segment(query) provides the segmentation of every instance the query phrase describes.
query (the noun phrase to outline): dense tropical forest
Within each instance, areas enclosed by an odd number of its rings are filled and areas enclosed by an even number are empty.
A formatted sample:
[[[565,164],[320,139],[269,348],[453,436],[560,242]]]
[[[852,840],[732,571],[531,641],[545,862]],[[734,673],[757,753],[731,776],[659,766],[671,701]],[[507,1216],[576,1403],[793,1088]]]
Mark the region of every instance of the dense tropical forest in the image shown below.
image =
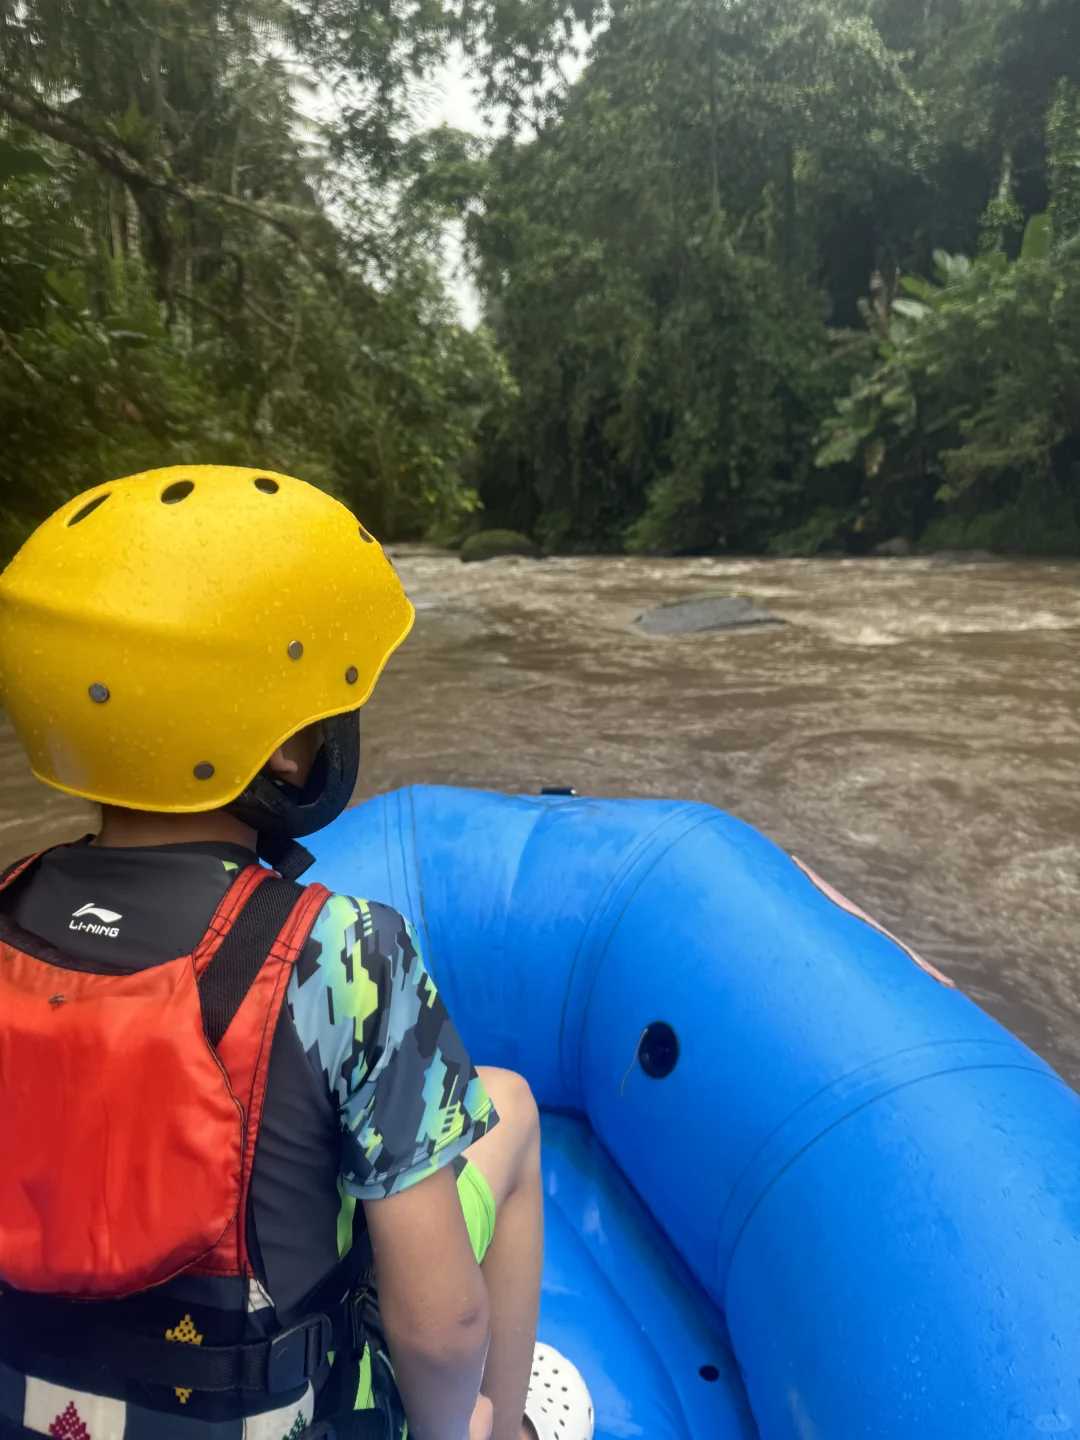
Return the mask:
[[[513,526],[553,550],[860,552],[896,538],[928,546],[1080,552],[1080,4],[1075,0],[140,0],[0,0],[0,556],[60,499],[105,477],[159,464],[215,459],[295,471],[342,495],[382,534],[449,539],[473,528]],[[491,122],[487,136],[421,128],[418,102],[451,53],[465,53]],[[442,257],[448,225],[462,227],[484,322],[466,327],[449,293]]]

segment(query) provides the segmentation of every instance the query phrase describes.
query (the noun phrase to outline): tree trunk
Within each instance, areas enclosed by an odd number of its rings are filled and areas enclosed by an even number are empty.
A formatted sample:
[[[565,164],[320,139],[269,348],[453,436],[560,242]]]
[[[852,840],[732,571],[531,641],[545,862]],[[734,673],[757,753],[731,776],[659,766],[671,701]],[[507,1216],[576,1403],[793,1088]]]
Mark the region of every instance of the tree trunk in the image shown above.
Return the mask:
[[[795,148],[793,143],[789,142],[785,146],[783,160],[784,169],[783,186],[782,235],[782,268],[786,284],[790,286],[794,279],[796,250],[797,201],[795,170]]]
[[[709,103],[712,212],[714,217],[719,216],[721,208],[720,173],[720,147],[717,86],[717,40],[715,24],[710,23],[706,37],[709,59]]]

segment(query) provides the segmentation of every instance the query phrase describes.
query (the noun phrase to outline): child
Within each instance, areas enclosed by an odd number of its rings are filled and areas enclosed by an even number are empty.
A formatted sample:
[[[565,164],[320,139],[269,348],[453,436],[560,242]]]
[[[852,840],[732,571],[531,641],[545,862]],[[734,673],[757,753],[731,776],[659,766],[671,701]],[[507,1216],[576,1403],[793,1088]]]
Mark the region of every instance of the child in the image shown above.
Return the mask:
[[[425,968],[409,921],[384,905],[294,884],[309,858],[296,839],[330,823],[349,803],[358,771],[358,711],[413,623],[413,610],[380,547],[342,504],[295,478],[248,469],[199,466],[151,472],[103,485],[65,505],[36,531],[0,578],[0,696],[41,781],[102,804],[100,831],[9,871],[0,910],[0,1435],[84,1440],[284,1440],[362,1436],[426,1440],[520,1440],[535,1337],[542,1245],[538,1118],[527,1083],[507,1071],[475,1070]]]

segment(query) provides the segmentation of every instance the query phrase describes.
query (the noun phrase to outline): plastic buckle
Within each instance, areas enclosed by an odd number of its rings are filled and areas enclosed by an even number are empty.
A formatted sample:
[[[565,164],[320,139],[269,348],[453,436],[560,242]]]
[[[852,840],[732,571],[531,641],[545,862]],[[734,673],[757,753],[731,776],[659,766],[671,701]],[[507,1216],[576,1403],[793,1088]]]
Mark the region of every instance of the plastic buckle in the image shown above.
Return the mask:
[[[296,1325],[281,1332],[270,1341],[266,1373],[266,1386],[269,1393],[279,1393],[300,1387],[316,1374],[325,1361],[332,1347],[332,1331],[330,1321],[325,1314],[308,1317]]]
[[[367,1338],[364,1322],[364,1309],[369,1293],[366,1287],[358,1291],[354,1291],[347,1297],[346,1306],[352,1359],[358,1358],[362,1355]]]

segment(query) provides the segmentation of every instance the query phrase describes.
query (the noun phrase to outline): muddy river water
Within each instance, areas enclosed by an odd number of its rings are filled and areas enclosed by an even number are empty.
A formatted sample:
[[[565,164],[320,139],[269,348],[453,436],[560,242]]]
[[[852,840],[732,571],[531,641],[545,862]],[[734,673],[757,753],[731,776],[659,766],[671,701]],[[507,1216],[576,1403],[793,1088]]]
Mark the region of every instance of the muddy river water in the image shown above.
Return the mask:
[[[388,671],[365,716],[364,794],[420,780],[528,791],[557,784],[600,795],[679,796],[712,802],[759,826],[912,943],[1080,1085],[1080,565],[1069,562],[1013,562],[562,559],[463,565],[452,555],[404,547],[393,555],[419,610],[416,632]],[[85,828],[88,809],[41,788],[30,778],[7,726],[0,726],[0,861]],[[786,622],[781,628],[656,639],[634,630],[634,617],[655,604],[704,593],[745,594]]]

